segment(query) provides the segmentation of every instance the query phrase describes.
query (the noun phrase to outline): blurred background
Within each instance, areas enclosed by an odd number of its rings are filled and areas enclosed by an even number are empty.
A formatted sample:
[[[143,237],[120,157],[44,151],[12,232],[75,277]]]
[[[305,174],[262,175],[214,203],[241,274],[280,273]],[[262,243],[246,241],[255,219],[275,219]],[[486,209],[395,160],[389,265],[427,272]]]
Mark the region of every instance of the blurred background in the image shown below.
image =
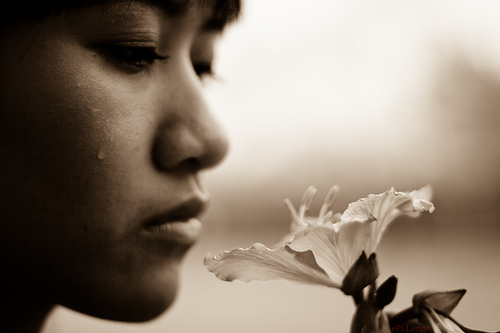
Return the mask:
[[[391,225],[377,252],[382,279],[394,274],[399,278],[398,294],[389,308],[400,309],[410,306],[412,295],[426,289],[467,289],[467,293],[452,314],[467,327],[491,331],[500,329],[500,288],[497,283],[500,272],[500,58],[500,2],[493,0],[426,0],[412,1],[390,0],[365,1],[349,0],[246,0],[240,21],[229,28],[221,42],[215,67],[220,79],[207,82],[208,99],[228,132],[232,145],[228,158],[219,168],[205,175],[214,200],[204,222],[204,237],[187,256],[178,300],[168,314],[150,323],[133,325],[92,319],[65,309],[57,309],[47,323],[44,333],[77,332],[217,332],[221,333],[274,332],[348,332],[354,307],[352,301],[337,290],[318,286],[305,286],[282,281],[243,283],[218,281],[202,264],[205,253],[238,247],[247,247],[256,242],[272,245],[288,230],[290,219],[282,201],[289,197],[297,207],[303,192],[310,184],[318,188],[318,195],[310,213],[317,213],[324,196],[333,184],[341,185],[341,193],[335,211],[343,211],[348,203],[372,193],[381,193],[393,186],[400,191],[412,190],[430,183],[434,186],[436,211],[415,220],[401,219]]]

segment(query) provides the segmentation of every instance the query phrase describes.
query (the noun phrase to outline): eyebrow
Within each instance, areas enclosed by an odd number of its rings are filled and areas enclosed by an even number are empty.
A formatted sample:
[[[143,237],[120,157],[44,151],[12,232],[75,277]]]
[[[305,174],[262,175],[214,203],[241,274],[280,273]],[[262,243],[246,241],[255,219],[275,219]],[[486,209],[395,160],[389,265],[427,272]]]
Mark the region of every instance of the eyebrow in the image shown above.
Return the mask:
[[[213,31],[217,32],[222,31],[227,24],[237,19],[240,13],[241,7],[240,0],[139,0],[140,2],[144,2],[159,7],[170,17],[179,17],[185,14],[193,6],[201,6],[206,5],[211,6],[212,13],[202,25],[202,29],[206,31]]]

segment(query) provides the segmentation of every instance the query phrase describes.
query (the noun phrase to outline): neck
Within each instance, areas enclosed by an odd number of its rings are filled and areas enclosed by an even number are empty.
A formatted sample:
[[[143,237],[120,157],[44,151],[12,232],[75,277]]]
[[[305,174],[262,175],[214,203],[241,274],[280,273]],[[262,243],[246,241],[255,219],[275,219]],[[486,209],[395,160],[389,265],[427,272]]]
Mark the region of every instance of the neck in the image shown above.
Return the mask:
[[[7,318],[2,315],[0,318],[0,331],[7,333],[40,333],[43,327],[44,322],[50,310],[44,314],[40,313],[28,313],[25,311],[22,313],[11,314],[11,317]]]
[[[43,326],[44,322],[54,305],[46,301],[48,297],[44,297],[43,293],[33,291],[33,289],[19,282],[15,283],[5,281],[5,279],[1,279],[0,300],[0,332],[11,333],[39,333]]]

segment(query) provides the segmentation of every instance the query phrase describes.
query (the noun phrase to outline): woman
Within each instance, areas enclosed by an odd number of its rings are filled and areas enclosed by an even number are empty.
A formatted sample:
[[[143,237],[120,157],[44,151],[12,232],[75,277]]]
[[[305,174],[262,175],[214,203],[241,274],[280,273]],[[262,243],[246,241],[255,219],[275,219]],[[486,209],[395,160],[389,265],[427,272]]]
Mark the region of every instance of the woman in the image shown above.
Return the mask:
[[[2,14],[0,88],[0,210],[2,301],[0,316],[0,332],[38,332],[51,309],[58,304],[94,316],[113,320],[138,322],[152,319],[165,311],[174,300],[177,288],[179,264],[184,254],[199,236],[201,225],[198,219],[207,206],[209,195],[199,179],[200,172],[217,164],[227,152],[227,140],[211,114],[202,96],[203,78],[211,73],[215,42],[226,23],[237,17],[240,6],[238,0],[79,1],[18,2]]]

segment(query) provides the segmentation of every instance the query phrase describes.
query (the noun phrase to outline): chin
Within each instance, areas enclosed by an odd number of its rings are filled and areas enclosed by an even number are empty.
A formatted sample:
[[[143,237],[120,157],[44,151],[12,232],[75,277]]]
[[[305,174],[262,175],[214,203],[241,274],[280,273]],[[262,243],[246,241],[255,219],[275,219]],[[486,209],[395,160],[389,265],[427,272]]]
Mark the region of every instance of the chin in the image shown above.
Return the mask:
[[[122,303],[118,308],[112,309],[105,309],[94,316],[104,319],[123,322],[139,323],[146,322],[156,319],[167,311],[175,301],[175,295],[169,295],[169,297],[158,297],[154,300],[141,300],[135,304],[123,306]]]
[[[165,313],[172,305],[176,299],[178,288],[178,274],[170,273],[168,277],[165,279],[155,281],[151,279],[144,281],[129,281],[124,285],[121,283],[115,283],[111,280],[107,281],[106,288],[102,288],[99,294],[95,289],[93,293],[87,293],[83,292],[77,297],[75,302],[68,302],[62,305],[79,312],[98,318],[115,321],[140,323],[149,321],[154,319]]]

